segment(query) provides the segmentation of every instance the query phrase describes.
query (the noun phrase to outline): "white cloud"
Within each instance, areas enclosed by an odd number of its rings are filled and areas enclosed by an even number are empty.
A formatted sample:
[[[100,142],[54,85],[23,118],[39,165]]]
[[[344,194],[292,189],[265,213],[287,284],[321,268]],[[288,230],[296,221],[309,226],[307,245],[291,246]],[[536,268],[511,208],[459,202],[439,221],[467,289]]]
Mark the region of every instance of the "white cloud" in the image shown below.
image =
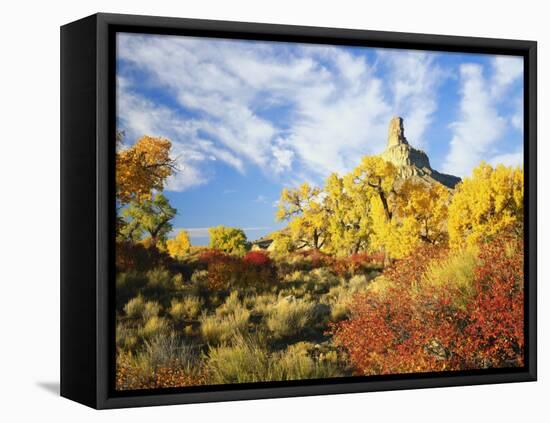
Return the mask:
[[[375,51],[380,63],[368,63],[365,56],[357,56],[342,48],[316,45],[289,46],[283,43],[265,43],[195,38],[191,37],[119,34],[118,55],[146,78],[135,79],[135,71],[122,76],[120,86],[119,115],[121,126],[135,137],[146,134],[165,136],[173,141],[186,169],[191,169],[187,175],[177,174],[178,183],[169,183],[171,189],[183,189],[209,181],[212,158],[221,161],[243,173],[249,165],[257,166],[272,177],[287,178],[300,174],[302,179],[319,181],[330,171],[344,172],[355,166],[362,155],[379,153],[385,146],[388,121],[394,113],[405,116],[409,140],[415,145],[426,145],[423,136],[436,108],[436,86],[442,75],[434,62],[434,54],[417,52]],[[137,88],[160,89],[174,104],[162,106],[137,96]],[[375,66],[383,66],[389,77],[387,84],[375,74]],[[284,116],[275,115],[277,110],[286,110]]]
[[[505,56],[496,56],[492,62],[492,66],[494,71],[493,82],[491,87],[492,95],[497,96],[502,95],[505,90],[517,79],[523,76],[523,58],[519,57]]]
[[[523,150],[521,150],[511,153],[500,154],[495,156],[488,161],[491,165],[495,166],[499,164],[502,164],[506,166],[523,166],[523,162],[524,158]]]
[[[258,195],[254,201],[254,202],[259,203],[266,204],[268,201],[267,197],[264,195]]]
[[[427,52],[391,50],[384,51],[380,50],[379,55],[383,63],[389,66],[388,78],[392,95],[393,93],[392,110],[393,114],[402,116],[406,124],[406,136],[415,147],[424,148],[428,145],[424,137],[424,133],[430,124],[433,115],[437,108],[436,96],[438,87],[447,76],[435,62],[436,54]]]
[[[175,236],[179,231],[184,230],[188,233],[190,237],[195,237],[200,238],[209,237],[209,227],[196,227],[194,228],[175,228],[171,231],[170,236]],[[271,229],[270,227],[246,227],[242,228],[239,228],[246,232],[251,232],[253,233],[263,231],[267,231]]]
[[[487,154],[493,154],[498,148],[497,141],[501,140],[510,125],[520,125],[516,117],[516,124],[514,124],[514,115],[507,115],[498,109],[505,93],[509,90],[511,85],[522,75],[522,67],[518,66],[518,59],[495,57],[492,62],[493,74],[487,78],[483,73],[484,68],[478,64],[464,64],[460,65],[461,100],[458,120],[450,124],[453,134],[450,144],[450,150],[443,164],[443,171],[459,176],[465,176],[470,174],[472,169],[483,159],[487,159]],[[497,155],[493,157],[511,160],[513,155]]]

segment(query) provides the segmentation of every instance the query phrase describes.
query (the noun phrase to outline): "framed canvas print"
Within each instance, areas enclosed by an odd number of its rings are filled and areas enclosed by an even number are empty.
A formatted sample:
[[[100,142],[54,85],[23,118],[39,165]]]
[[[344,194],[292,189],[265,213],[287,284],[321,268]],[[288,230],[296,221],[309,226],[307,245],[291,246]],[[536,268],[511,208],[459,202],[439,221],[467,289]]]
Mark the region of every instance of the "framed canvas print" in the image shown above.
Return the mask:
[[[525,381],[536,381],[536,42],[105,14],[97,14],[61,27],[61,394],[94,408],[106,408]]]

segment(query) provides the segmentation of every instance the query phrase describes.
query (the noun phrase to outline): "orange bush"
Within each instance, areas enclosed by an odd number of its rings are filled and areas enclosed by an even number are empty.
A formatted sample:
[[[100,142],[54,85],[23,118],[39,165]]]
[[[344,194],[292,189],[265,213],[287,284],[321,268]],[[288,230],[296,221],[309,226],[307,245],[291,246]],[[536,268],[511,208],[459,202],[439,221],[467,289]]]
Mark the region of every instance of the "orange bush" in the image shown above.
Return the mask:
[[[379,253],[375,254],[361,253],[357,253],[345,258],[333,258],[327,261],[334,273],[341,275],[351,276],[359,273],[363,273],[369,270],[383,267],[384,259],[384,255]]]
[[[382,294],[370,292],[356,296],[351,304],[351,319],[332,325],[335,342],[347,351],[356,373],[365,375],[454,370],[478,368],[519,366],[523,364],[524,343],[523,332],[523,245],[517,240],[511,247],[508,240],[481,246],[480,258],[482,264],[475,270],[476,295],[464,311],[454,306],[452,299],[459,293],[449,286],[438,287],[424,286],[419,289],[423,273],[432,259],[440,260],[445,257],[446,251],[429,246],[421,249],[387,269],[384,275],[395,283]]]

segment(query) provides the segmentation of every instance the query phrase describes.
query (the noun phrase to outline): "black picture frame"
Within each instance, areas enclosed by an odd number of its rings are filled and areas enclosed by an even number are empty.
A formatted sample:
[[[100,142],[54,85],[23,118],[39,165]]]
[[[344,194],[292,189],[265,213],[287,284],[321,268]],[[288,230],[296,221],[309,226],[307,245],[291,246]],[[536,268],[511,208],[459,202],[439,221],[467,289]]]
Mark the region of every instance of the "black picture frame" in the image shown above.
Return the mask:
[[[61,395],[96,409],[346,393],[530,381],[537,379],[537,315],[536,310],[537,272],[537,166],[537,44],[533,41],[526,41],[327,28],[141,16],[98,13],[61,27]],[[112,304],[114,293],[113,235],[112,226],[114,221],[115,51],[114,34],[119,31],[161,34],[177,34],[229,38],[413,49],[420,50],[518,55],[524,58],[524,115],[525,227],[525,332],[526,348],[525,367],[520,369],[499,369],[456,372],[345,378],[288,382],[278,382],[121,392],[114,392],[114,308]]]

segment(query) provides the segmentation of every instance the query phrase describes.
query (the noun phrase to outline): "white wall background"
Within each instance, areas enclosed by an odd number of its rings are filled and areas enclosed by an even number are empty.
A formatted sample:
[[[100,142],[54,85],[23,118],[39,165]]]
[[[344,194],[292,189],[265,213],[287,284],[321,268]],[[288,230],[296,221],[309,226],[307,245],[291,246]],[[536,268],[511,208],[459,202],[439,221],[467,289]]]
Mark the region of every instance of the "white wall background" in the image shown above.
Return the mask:
[[[53,421],[172,421],[307,422],[386,421],[429,422],[500,421],[542,421],[550,415],[549,393],[548,338],[542,332],[548,330],[550,314],[548,309],[549,247],[544,241],[550,239],[547,217],[550,212],[547,187],[550,182],[550,166],[541,160],[539,177],[539,382],[530,383],[408,391],[149,408],[97,412],[61,398],[56,393],[59,377],[59,25],[99,11],[260,22],[537,40],[539,44],[539,158],[550,157],[549,132],[545,117],[550,113],[550,33],[545,2],[533,0],[484,2],[479,0],[442,1],[432,0],[353,1],[349,0],[302,2],[295,0],[259,1],[235,0],[204,0],[196,1],[90,0],[63,2],[18,0],[3,2],[0,44],[0,107],[1,111],[0,156],[1,207],[0,212],[0,420],[7,422],[40,420]]]

